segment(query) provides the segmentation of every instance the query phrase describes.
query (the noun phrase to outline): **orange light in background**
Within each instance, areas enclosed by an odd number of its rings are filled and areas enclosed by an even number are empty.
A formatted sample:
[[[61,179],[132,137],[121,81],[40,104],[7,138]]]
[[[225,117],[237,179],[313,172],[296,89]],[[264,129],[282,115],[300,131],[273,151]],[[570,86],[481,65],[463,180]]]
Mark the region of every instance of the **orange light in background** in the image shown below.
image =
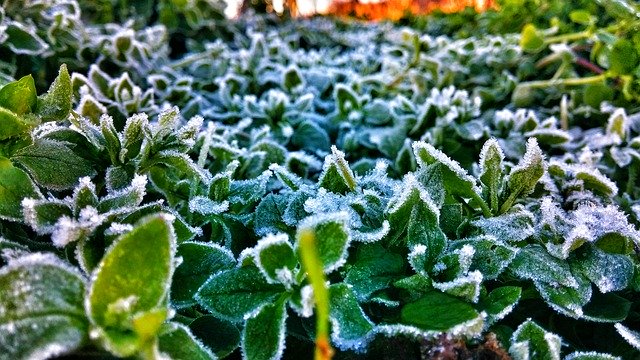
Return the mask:
[[[461,11],[468,7],[472,7],[479,12],[485,11],[496,7],[495,0],[376,0],[333,0],[327,13],[339,16],[353,16],[357,18],[372,20],[379,20],[383,19],[398,20],[408,13],[415,14],[427,14],[437,10],[447,13],[451,13]]]

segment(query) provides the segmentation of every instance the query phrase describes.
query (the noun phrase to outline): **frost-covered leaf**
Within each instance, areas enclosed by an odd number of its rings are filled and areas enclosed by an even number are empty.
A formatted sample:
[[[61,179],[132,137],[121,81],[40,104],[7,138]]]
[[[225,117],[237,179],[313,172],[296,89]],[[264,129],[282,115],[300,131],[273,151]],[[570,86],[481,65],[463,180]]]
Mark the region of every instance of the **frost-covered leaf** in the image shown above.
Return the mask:
[[[23,217],[21,202],[26,198],[38,199],[42,197],[40,193],[27,174],[22,170],[13,166],[9,160],[4,158],[0,158],[0,218],[16,221],[21,221]]]
[[[42,200],[36,200],[27,198],[22,201],[24,220],[29,225],[39,234],[51,234],[55,229],[55,225],[60,217],[72,217],[72,210],[67,202],[56,200],[58,199]]]
[[[189,200],[189,211],[197,213],[204,215],[220,214],[228,210],[229,206],[229,202],[227,201],[217,202],[203,196],[196,196]]]
[[[209,349],[199,340],[193,335],[189,328],[184,325],[174,322],[168,322],[163,325],[159,332],[158,343],[159,350],[164,354],[168,355],[171,359],[178,360],[212,360],[217,358],[213,352]]]
[[[621,360],[621,358],[616,356],[611,355],[592,351],[593,352],[574,352],[568,355],[563,358],[565,360]]]
[[[519,251],[509,267],[518,277],[548,284],[556,284],[574,288],[578,286],[577,281],[572,274],[568,263],[551,256],[547,253],[545,249],[538,245],[528,245]]]
[[[458,240],[450,243],[448,248],[453,250],[460,249],[466,245],[472,246],[475,250],[470,270],[478,270],[482,273],[484,280],[494,280],[502,273],[516,256],[517,249],[507,245],[490,236],[481,236],[473,238]]]
[[[295,282],[294,275],[298,261],[295,255],[293,247],[289,241],[289,237],[285,234],[280,233],[276,235],[269,235],[259,240],[254,249],[255,253],[256,264],[269,283],[280,284],[284,285],[286,288],[290,288]]]
[[[328,273],[342,266],[346,261],[347,251],[350,241],[350,236],[348,230],[348,215],[343,212],[333,214],[328,214],[314,215],[307,218],[300,223],[297,232],[295,249],[299,248],[300,235],[303,230],[308,230],[314,232],[319,256],[324,268],[325,272]]]
[[[287,317],[286,306],[286,297],[281,297],[278,301],[264,305],[257,313],[251,315],[247,320],[242,335],[241,347],[243,351],[244,358],[249,359],[261,360],[280,359],[283,353],[285,345],[285,322]]]
[[[374,292],[385,289],[402,276],[404,267],[404,262],[401,256],[386,249],[379,244],[363,245],[358,250],[355,261],[346,274],[344,282],[351,286],[359,301],[365,301],[369,299]]]
[[[588,303],[592,296],[592,290],[590,282],[580,276],[574,276],[577,286],[572,286],[560,285],[556,283],[549,283],[541,281],[533,281],[536,288],[541,296],[551,308],[564,315],[578,319],[584,317],[584,311],[583,307]]]
[[[632,346],[640,351],[640,332],[638,331],[632,330],[620,323],[616,323],[615,328],[620,335]]]
[[[318,181],[319,186],[335,193],[345,194],[346,193],[355,190],[357,186],[355,176],[349,165],[345,159],[345,154],[333,146],[332,149],[332,154],[326,156],[323,171]]]
[[[535,138],[530,138],[527,142],[526,152],[517,166],[512,169],[506,180],[508,192],[506,194],[507,197],[501,206],[500,212],[503,213],[509,210],[514,202],[518,199],[531,193],[534,189],[540,178],[544,175],[546,166],[545,167],[544,157],[540,148]]]
[[[439,291],[433,291],[426,294],[418,300],[404,306],[401,313],[402,323],[414,325],[425,330],[450,331],[454,328],[461,325],[475,327],[479,325],[479,329],[469,329],[471,333],[479,333],[482,329],[482,324],[481,315],[469,304],[453,296],[445,294]],[[479,324],[475,323],[479,318]]]
[[[483,276],[481,272],[476,270],[457,277],[451,281],[441,282],[433,282],[433,287],[447,294],[461,298],[473,303],[477,302],[479,298]]]
[[[85,305],[92,323],[96,328],[103,344],[110,352],[122,356],[133,355],[152,338],[156,335],[167,314],[166,307],[171,280],[174,269],[174,258],[176,251],[175,237],[171,223],[174,219],[169,215],[159,214],[146,218],[137,224],[132,231],[118,238],[108,250],[92,276],[92,282]],[[120,274],[130,274],[125,277]]]
[[[632,261],[627,255],[609,254],[593,246],[583,246],[576,254],[573,263],[574,267],[581,270],[585,276],[595,284],[601,293],[606,293],[624,290],[630,285],[634,272],[634,266]]]
[[[43,121],[61,121],[66,119],[72,108],[72,99],[73,93],[71,85],[71,79],[65,64],[61,64],[58,75],[50,87],[47,93],[38,97],[38,101],[37,105],[36,114],[41,117]]]
[[[485,197],[488,201],[489,205],[494,213],[497,213],[499,205],[499,199],[503,177],[504,165],[503,166],[504,155],[498,142],[494,139],[490,139],[484,144],[479,156],[480,174],[479,178],[486,190],[484,191]]]
[[[560,360],[560,354],[562,343],[561,338],[557,335],[547,331],[529,319],[520,325],[513,334],[511,340],[511,346],[508,350],[515,360],[541,359]]]
[[[502,243],[517,243],[525,240],[536,233],[533,225],[534,221],[534,217],[532,213],[523,209],[518,210],[490,218],[482,218],[472,221],[471,225],[486,235],[492,236]]]
[[[36,30],[34,26],[27,26],[16,21],[10,21],[4,30],[7,36],[6,43],[13,53],[18,54],[32,55],[32,56],[41,54],[48,50],[49,46],[42,38],[37,35]]]
[[[125,210],[130,210],[140,205],[146,193],[147,179],[146,175],[135,175],[131,181],[129,186],[116,190],[112,190],[107,195],[100,199],[97,209],[101,212],[113,212]]]
[[[232,253],[228,250],[216,244],[196,242],[184,242],[179,244],[177,251],[177,255],[182,258],[182,262],[176,269],[172,280],[171,291],[171,302],[179,307],[186,306],[195,305],[194,297],[199,288],[206,282],[209,277],[221,271],[235,267],[235,260]]]
[[[64,263],[51,254],[34,253],[10,261],[8,265],[0,269],[0,334],[0,349],[2,349],[2,357],[8,359],[43,359],[61,355],[74,350],[87,343],[88,323],[84,312],[83,303],[86,280],[74,269]]]
[[[258,205],[255,210],[254,219],[254,230],[257,235],[264,236],[270,233],[275,233],[287,231],[289,230],[289,226],[285,223],[283,218],[288,206],[290,205],[291,196],[280,194],[274,194],[270,193],[265,196]]]
[[[173,168],[174,168],[187,175],[193,178],[201,180],[204,183],[209,183],[211,180],[211,174],[206,170],[198,166],[188,155],[171,150],[165,150],[155,155],[147,166],[159,164]]]
[[[522,293],[522,288],[515,286],[505,286],[494,289],[486,297],[482,297],[479,304],[486,312],[488,316],[487,321],[490,325],[500,320],[513,311],[516,305],[519,301]]]
[[[54,190],[63,190],[71,188],[77,184],[79,178],[96,175],[96,173],[91,162],[80,157],[65,145],[56,141],[43,139],[35,140],[33,144],[23,148],[14,153],[11,159],[25,168],[38,184],[46,188]]]
[[[374,325],[368,317],[367,317],[358,303],[356,296],[350,286],[346,284],[334,284],[329,287],[330,314],[330,318],[332,326],[332,332],[331,337],[334,343],[341,349],[349,349],[360,350],[366,345],[367,339],[373,329]]]
[[[246,316],[252,313],[266,304],[272,303],[274,299],[286,289],[281,285],[268,283],[258,268],[254,266],[244,266],[217,273],[209,278],[198,291],[195,298],[199,304],[212,313],[225,319],[236,321],[242,320]]]
[[[477,184],[476,179],[472,177],[461,167],[459,163],[449,157],[441,151],[437,149],[430,144],[423,142],[414,142],[413,147],[417,162],[419,166],[424,166],[436,163],[441,164],[441,168],[443,179],[443,183],[447,192],[467,198],[479,198],[481,191]]]
[[[254,203],[263,197],[266,191],[267,181],[271,178],[273,174],[270,170],[266,170],[262,174],[255,178],[248,180],[240,180],[232,181],[230,185],[228,200],[232,205],[237,204],[246,205]]]
[[[402,242],[410,245],[425,245],[427,251],[426,255],[427,267],[435,262],[446,246],[446,236],[439,227],[439,210],[434,203],[426,189],[422,186],[412,174],[406,175],[402,184],[398,189],[398,193],[389,201],[386,211],[391,228],[390,232],[387,236],[390,243]]]

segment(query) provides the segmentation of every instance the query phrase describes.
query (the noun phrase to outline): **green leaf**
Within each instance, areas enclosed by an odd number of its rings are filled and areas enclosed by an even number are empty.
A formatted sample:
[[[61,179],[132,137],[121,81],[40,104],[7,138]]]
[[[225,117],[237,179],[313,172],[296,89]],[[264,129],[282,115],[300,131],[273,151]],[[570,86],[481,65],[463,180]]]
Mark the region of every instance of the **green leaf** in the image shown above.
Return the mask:
[[[521,34],[520,42],[520,46],[524,51],[532,53],[536,53],[542,50],[545,46],[543,35],[533,24],[526,24],[523,28]]]
[[[476,310],[469,304],[457,298],[443,293],[439,291],[431,291],[417,301],[408,304],[403,307],[401,313],[401,321],[406,324],[414,325],[424,330],[445,331],[450,331],[454,328],[461,326],[465,328],[470,327],[479,333],[482,329],[482,318]]]
[[[395,281],[403,276],[404,265],[404,261],[403,257],[386,249],[379,244],[366,244],[358,248],[356,259],[347,272],[344,281],[351,286],[359,301],[365,301],[369,299],[374,292],[388,288]]]
[[[439,211],[427,191],[412,174],[407,174],[404,179],[401,192],[390,200],[386,211],[391,228],[388,238],[390,243],[401,241],[410,245],[426,245],[426,266],[430,269],[445,248],[447,240],[439,225]]]
[[[524,156],[517,166],[512,169],[507,179],[508,197],[503,203],[500,209],[500,213],[504,213],[508,211],[516,200],[521,197],[530,194],[534,189],[539,179],[545,174],[545,168],[544,157],[540,148],[535,138],[529,138]]]
[[[342,283],[340,284],[334,284],[329,287],[330,315],[332,326],[332,340],[340,349],[357,349],[364,345],[366,339],[373,329],[373,324],[364,313],[357,301],[356,297],[352,290],[347,284]]]
[[[311,120],[305,120],[297,126],[293,135],[291,138],[291,143],[297,147],[313,152],[320,150],[328,151],[331,146],[331,141],[327,131],[320,126],[315,122]]]
[[[299,248],[300,235],[303,230],[309,230],[315,233],[315,239],[320,259],[324,267],[325,273],[329,273],[341,266],[346,262],[347,252],[350,240],[347,223],[348,217],[347,213],[341,212],[342,213],[316,215],[307,218],[300,223],[297,230],[295,249]]]
[[[584,10],[574,10],[569,13],[569,18],[574,22],[583,25],[590,25],[596,21],[597,19],[595,16],[591,15],[588,11]]]
[[[85,279],[74,269],[64,263],[51,254],[35,253],[13,260],[0,270],[0,333],[0,341],[1,357],[8,359],[47,358],[61,355],[79,348],[87,342],[88,324],[83,307],[85,288]]]
[[[288,288],[295,284],[294,276],[294,272],[298,263],[293,247],[289,241],[289,237],[285,234],[280,233],[276,235],[269,235],[259,240],[254,249],[255,253],[256,264],[269,283],[276,284],[281,284]]]
[[[528,245],[519,251],[509,267],[517,276],[524,279],[528,279],[549,284],[558,284],[569,287],[576,288],[578,284],[576,279],[572,273],[568,263],[552,256],[540,245]]]
[[[466,245],[472,246],[475,251],[470,269],[473,270],[479,270],[483,275],[484,280],[494,280],[503,272],[515,257],[517,252],[515,248],[508,246],[491,236],[481,236],[457,241],[449,243],[449,249],[453,250],[461,248]]]
[[[326,155],[323,171],[318,181],[319,186],[338,194],[345,194],[356,189],[357,186],[355,176],[345,159],[345,154],[334,146],[332,146],[332,155]]]
[[[77,155],[65,145],[56,141],[41,139],[37,139],[34,143],[15,152],[11,159],[26,168],[30,174],[38,184],[46,188],[54,190],[62,190],[69,189],[77,185],[79,178],[86,176],[92,176],[96,174],[91,162],[82,158]]]
[[[481,190],[477,187],[476,179],[472,177],[461,167],[459,163],[451,159],[441,151],[437,149],[430,144],[423,142],[415,142],[413,147],[417,162],[420,167],[436,163],[441,164],[441,169],[443,181],[446,191],[450,194],[460,196],[466,198],[471,198],[482,201],[480,198]]]
[[[199,360],[216,359],[215,354],[193,335],[189,328],[181,324],[174,322],[168,322],[163,325],[159,334],[159,350],[163,353],[168,355],[172,360]]]
[[[199,317],[188,325],[194,335],[198,338],[220,358],[224,358],[230,354],[240,345],[241,335],[237,326],[230,322],[225,320],[219,319],[212,315],[205,315]]]
[[[281,285],[267,283],[259,269],[253,266],[245,266],[224,271],[212,276],[198,291],[196,295],[197,302],[206,309],[215,315],[233,321],[241,321],[245,315],[253,312],[266,304],[274,302],[272,301],[286,289]]]
[[[60,67],[58,76],[56,78],[45,95],[41,95],[38,99],[36,114],[41,117],[43,121],[61,121],[66,119],[72,108],[72,100],[73,92],[70,77],[66,65],[63,63]]]
[[[601,293],[605,293],[624,290],[630,285],[634,272],[634,266],[632,261],[629,256],[616,254],[609,254],[601,250],[595,246],[590,245],[581,247],[575,254],[575,258],[572,259],[572,264],[576,269],[580,269],[586,277],[596,285]]]
[[[341,114],[345,115],[349,114],[350,111],[359,109],[360,105],[357,94],[350,88],[342,84],[337,84],[335,88],[335,93],[334,97],[336,101],[337,108]]]
[[[285,344],[285,322],[287,317],[286,308],[286,303],[287,297],[281,296],[279,300],[273,303],[264,306],[254,315],[247,319],[243,333],[241,346],[243,351],[244,358],[254,360],[259,360],[280,359],[283,353]]]
[[[479,306],[480,305],[484,311],[486,311],[488,315],[488,321],[490,324],[500,320],[513,311],[514,308],[520,299],[522,292],[522,288],[515,286],[504,286],[495,289],[489,293],[486,297],[481,298]]]
[[[23,215],[21,203],[23,199],[28,198],[40,199],[42,196],[27,174],[22,170],[13,166],[9,160],[5,158],[0,158],[0,218],[15,221],[22,221]]]
[[[620,75],[631,73],[638,65],[640,58],[632,42],[626,39],[620,38],[613,44],[608,58],[609,60],[609,69],[613,74]]]
[[[509,352],[515,360],[537,359],[560,360],[561,338],[557,335],[547,331],[529,319],[520,325],[513,334],[511,340],[511,346]]]
[[[16,81],[9,83],[0,89],[0,107],[7,109],[18,115],[30,113],[34,110],[37,101],[37,97],[35,85],[32,75],[27,75]]]
[[[171,288],[171,302],[179,307],[189,306],[197,304],[194,297],[199,288],[206,282],[209,277],[221,271],[230,269],[235,266],[235,260],[232,253],[228,250],[216,244],[209,243],[189,242],[183,242],[178,245],[177,255],[183,259],[181,264],[176,269],[173,278]]]
[[[31,128],[32,128],[37,124],[29,119],[19,116],[13,112],[0,106],[0,140],[5,140],[12,137],[19,135],[26,137]]]
[[[48,44],[36,34],[36,30],[34,26],[28,27],[16,21],[9,21],[9,23],[5,30],[8,37],[6,43],[9,48],[13,53],[18,54],[30,55],[33,56],[42,54],[49,48]]]
[[[118,356],[132,356],[154,337],[167,316],[166,309],[170,284],[174,269],[174,258],[176,251],[175,235],[171,224],[173,220],[172,216],[164,214],[156,214],[143,219],[136,225],[132,231],[119,237],[107,251],[94,272],[93,279],[86,303],[87,311],[93,324],[97,328],[103,344],[109,351]]]
[[[501,187],[503,178],[504,164],[503,166],[504,155],[498,142],[493,138],[485,142],[481,151],[479,163],[480,167],[480,176],[479,178],[485,188],[485,199],[487,199],[493,213],[497,213],[499,205],[498,202],[501,191]]]
[[[547,283],[540,281],[534,281],[535,286],[541,296],[550,307],[563,315],[579,319],[584,317],[584,312],[583,307],[590,301],[592,294],[592,290],[590,282],[580,276],[574,276],[578,285],[570,287],[565,285],[560,285],[556,283]]]
[[[613,293],[603,294],[595,293],[587,304],[582,307],[583,313],[581,319],[596,322],[607,322],[611,323],[623,321],[627,318],[631,309],[632,302],[624,298]]]

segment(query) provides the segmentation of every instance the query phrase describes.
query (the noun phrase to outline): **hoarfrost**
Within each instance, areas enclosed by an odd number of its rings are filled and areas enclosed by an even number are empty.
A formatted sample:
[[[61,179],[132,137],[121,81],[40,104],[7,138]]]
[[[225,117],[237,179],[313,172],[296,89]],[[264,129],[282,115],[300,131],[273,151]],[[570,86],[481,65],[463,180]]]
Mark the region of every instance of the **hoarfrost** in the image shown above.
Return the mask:
[[[640,332],[634,331],[620,323],[616,323],[614,326],[618,333],[631,345],[636,349],[640,350]]]

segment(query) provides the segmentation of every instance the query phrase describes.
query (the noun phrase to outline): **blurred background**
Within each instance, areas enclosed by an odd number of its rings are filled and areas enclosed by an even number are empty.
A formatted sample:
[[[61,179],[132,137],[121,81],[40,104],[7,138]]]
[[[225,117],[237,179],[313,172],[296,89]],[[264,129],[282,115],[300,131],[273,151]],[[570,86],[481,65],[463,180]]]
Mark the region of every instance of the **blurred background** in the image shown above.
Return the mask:
[[[320,14],[329,14],[339,16],[351,16],[364,19],[375,20],[385,19],[396,20],[408,14],[414,15],[432,13],[435,9],[444,12],[456,12],[469,7],[474,8],[478,11],[483,11],[496,6],[495,0],[227,0],[228,6],[225,14],[229,17],[235,17],[248,9],[252,9],[263,12],[274,12],[280,14],[286,14],[296,17],[300,16],[305,17]]]

